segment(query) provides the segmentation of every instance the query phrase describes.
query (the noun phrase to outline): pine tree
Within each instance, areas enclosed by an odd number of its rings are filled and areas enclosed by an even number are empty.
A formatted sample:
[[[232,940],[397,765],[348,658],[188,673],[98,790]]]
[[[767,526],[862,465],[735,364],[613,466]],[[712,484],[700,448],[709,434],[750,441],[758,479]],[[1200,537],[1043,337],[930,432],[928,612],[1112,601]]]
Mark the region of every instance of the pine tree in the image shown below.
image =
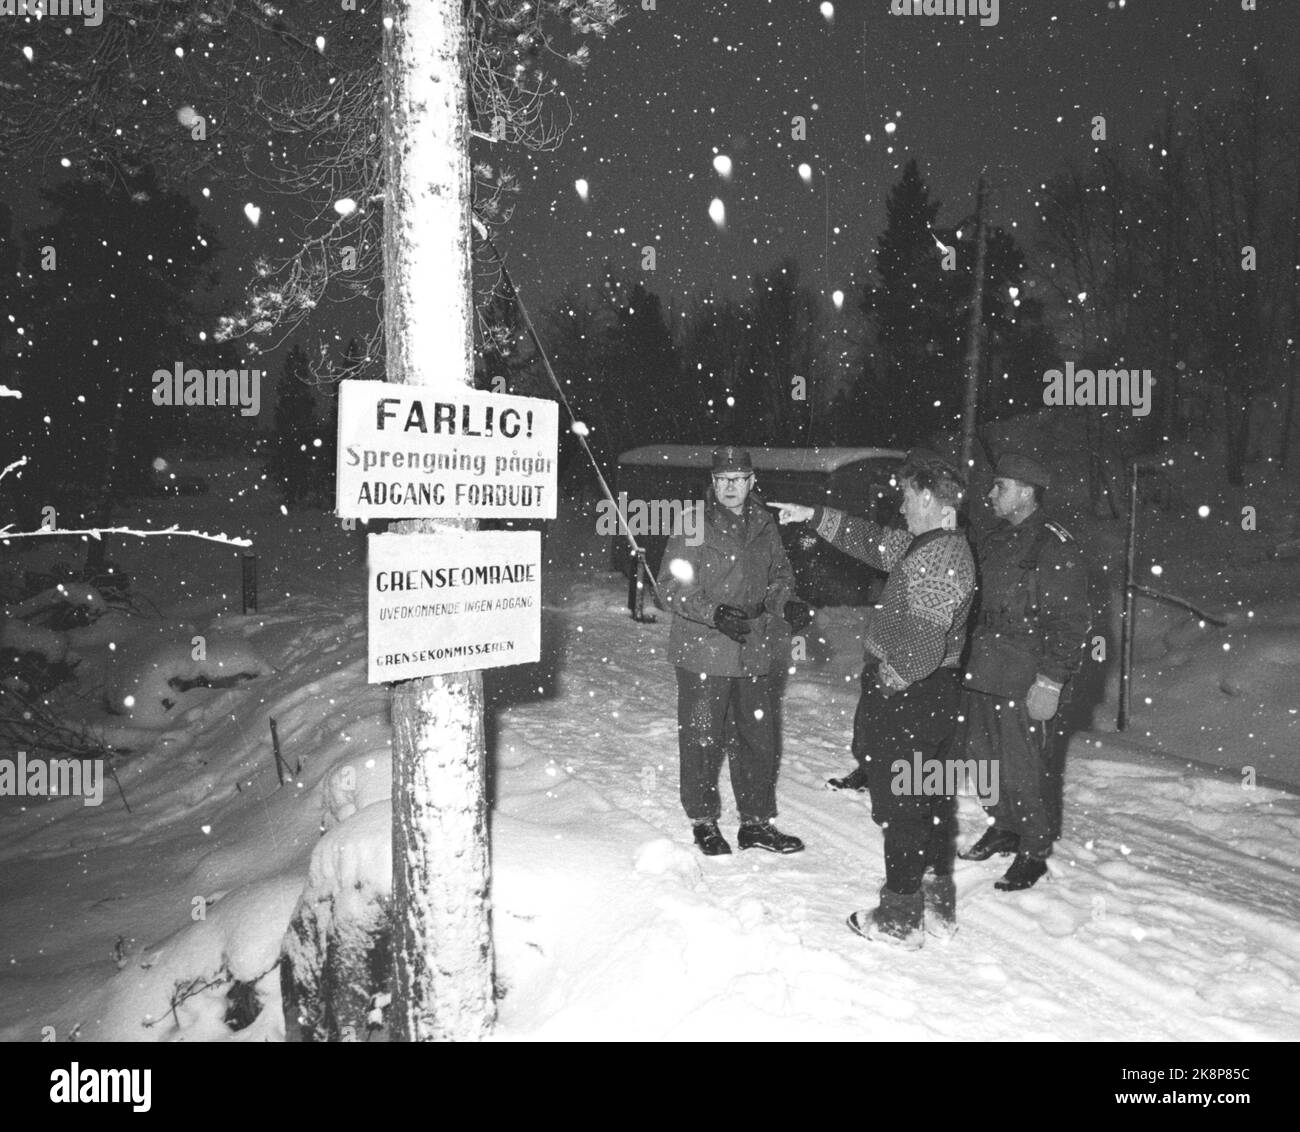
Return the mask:
[[[950,227],[936,227],[940,203],[931,199],[914,160],[909,162],[887,201],[887,227],[877,243],[877,281],[867,287],[862,307],[867,316],[871,339],[861,361],[857,380],[836,400],[832,426],[839,442],[905,444],[931,441],[936,433],[953,432],[960,424],[963,395],[963,362],[967,313],[974,289],[975,227],[972,217]],[[987,419],[994,405],[1005,413],[1025,412],[1041,402],[1041,374],[1054,362],[1055,342],[1044,324],[1042,303],[1028,296],[1025,258],[1011,233],[989,225],[982,320],[985,334],[981,380],[980,419]]]
[[[700,402],[699,425],[701,441],[719,444],[741,444],[735,405],[736,395],[749,372],[752,341],[750,316],[742,305],[734,300],[720,297],[710,291],[696,301],[685,322],[681,348],[683,381],[694,389]]]
[[[862,305],[874,333],[878,365],[863,371],[857,395],[867,398],[882,433],[894,442],[910,442],[957,421],[961,407],[959,318],[954,310],[951,283],[945,278],[934,226],[941,204],[932,200],[914,159],[909,161],[887,201],[887,225],[877,244],[877,283],[867,287]]]
[[[754,278],[749,311],[750,356],[753,362],[750,371],[749,406],[744,416],[751,433],[750,442],[796,445],[807,441],[810,422],[811,395],[808,388],[821,373],[820,341],[821,321],[816,294],[800,284],[800,269],[794,260],[788,259]],[[802,379],[801,396],[795,397],[798,379]]]
[[[619,382],[627,391],[630,417],[622,444],[664,442],[684,439],[697,417],[695,402],[698,390],[681,382],[676,346],[669,331],[659,297],[637,280],[626,292],[617,310],[613,333],[611,360],[618,374]]]

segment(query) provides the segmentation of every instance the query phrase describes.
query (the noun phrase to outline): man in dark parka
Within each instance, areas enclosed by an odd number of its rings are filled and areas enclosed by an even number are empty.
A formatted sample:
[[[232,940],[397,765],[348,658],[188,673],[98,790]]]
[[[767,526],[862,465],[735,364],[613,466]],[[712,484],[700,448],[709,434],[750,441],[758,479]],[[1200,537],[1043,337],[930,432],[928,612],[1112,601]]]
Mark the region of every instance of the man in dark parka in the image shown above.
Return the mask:
[[[670,632],[669,657],[677,672],[681,800],[699,847],[707,856],[732,852],[718,828],[720,805],[717,783],[723,757],[727,758],[740,821],[739,846],[789,854],[803,849],[801,840],[776,829],[777,738],[771,672],[788,655],[791,627],[800,632],[811,621],[810,607],[794,598],[794,576],[774,519],[751,493],[755,479],[750,452],[729,446],[715,451],[712,463],[712,488],[706,499],[698,544],[678,533],[669,539],[659,577],[660,590],[674,617]]]

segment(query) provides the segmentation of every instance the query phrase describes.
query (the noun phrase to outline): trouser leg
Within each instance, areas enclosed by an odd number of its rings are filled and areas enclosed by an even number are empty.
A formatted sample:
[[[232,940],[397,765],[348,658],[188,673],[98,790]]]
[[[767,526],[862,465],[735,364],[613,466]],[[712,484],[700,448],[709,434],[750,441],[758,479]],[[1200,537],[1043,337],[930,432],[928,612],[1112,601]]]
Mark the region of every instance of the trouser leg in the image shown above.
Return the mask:
[[[985,807],[996,827],[1020,834],[1020,852],[1047,858],[1060,832],[1065,741],[1059,714],[1050,721],[1033,721],[1022,702],[974,692],[971,698],[971,741],[967,755],[997,758],[999,771],[999,796],[995,804]]]
[[[878,705],[875,701],[880,697],[875,686],[874,667],[869,666],[864,669],[860,681],[860,696],[855,711],[851,744],[851,750],[858,767],[865,771],[870,752],[872,733],[878,711]]]
[[[950,876],[953,872],[956,856],[956,846],[958,830],[956,797],[945,796],[932,799],[931,824],[925,850],[925,865],[937,876]]]
[[[885,844],[886,885],[895,893],[908,894],[918,890],[927,865],[951,872],[951,853],[955,831],[954,802],[951,796],[932,791],[932,781],[924,770],[945,752],[955,719],[959,691],[954,670],[941,669],[888,699],[873,684],[863,689],[865,765],[874,821],[882,827]],[[940,767],[938,782],[948,781]],[[919,782],[915,773],[918,766],[923,770]]]
[[[770,677],[735,677],[729,718],[736,741],[729,745],[728,752],[730,776],[737,806],[742,822],[765,822],[776,816],[775,784],[777,772],[777,757],[775,737],[775,715],[772,709],[772,691]]]
[[[1042,783],[1044,814],[1044,833],[1050,845],[1060,838],[1062,830],[1064,773],[1069,736],[1064,724],[1064,710],[1070,691],[1068,683],[1057,714],[1045,724],[1044,753]]]
[[[913,894],[920,889],[925,870],[925,855],[928,832],[925,827],[924,820],[913,814],[898,814],[887,823],[883,829],[886,885],[890,890],[901,895]]]
[[[1034,758],[1034,773],[1032,781],[1032,793],[1027,804],[1024,828],[1021,839],[1021,851],[1042,858],[1049,856],[1061,832],[1063,779],[1067,739],[1059,712],[1049,721],[1032,721],[1026,713],[1021,723],[1026,733],[1026,743]]]
[[[677,667],[680,797],[684,809],[691,822],[716,821],[720,815],[718,778],[727,743],[726,715],[730,693],[730,678],[701,675]]]

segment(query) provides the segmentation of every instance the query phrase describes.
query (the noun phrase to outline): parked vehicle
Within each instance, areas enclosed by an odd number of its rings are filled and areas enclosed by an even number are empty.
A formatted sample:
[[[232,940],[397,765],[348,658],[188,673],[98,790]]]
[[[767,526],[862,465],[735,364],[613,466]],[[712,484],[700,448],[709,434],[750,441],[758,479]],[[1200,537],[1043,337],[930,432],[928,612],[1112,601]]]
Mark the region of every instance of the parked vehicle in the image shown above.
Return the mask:
[[[896,449],[833,447],[811,448],[774,448],[750,447],[756,474],[755,493],[765,500],[832,506],[896,526],[901,493],[894,476],[906,453]],[[624,452],[619,459],[615,490],[626,506],[636,540],[646,549],[648,568],[657,573],[670,531],[640,531],[634,516],[648,512],[652,503],[702,501],[708,488],[713,447],[665,444],[641,447]],[[800,596],[816,605],[874,604],[885,576],[839,553],[801,525],[791,524],[780,529],[798,581]],[[631,578],[635,569],[628,543],[621,531],[611,539],[612,566]]]

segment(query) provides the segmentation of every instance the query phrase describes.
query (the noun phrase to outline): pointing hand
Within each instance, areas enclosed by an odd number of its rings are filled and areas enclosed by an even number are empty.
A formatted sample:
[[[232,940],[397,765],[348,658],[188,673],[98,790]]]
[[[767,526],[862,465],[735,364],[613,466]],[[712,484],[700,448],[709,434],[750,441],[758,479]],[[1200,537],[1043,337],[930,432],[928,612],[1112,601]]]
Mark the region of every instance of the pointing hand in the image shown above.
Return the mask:
[[[768,505],[778,510],[778,522],[783,525],[795,522],[805,522],[811,519],[814,513],[814,509],[803,505],[788,503],[773,502]]]

